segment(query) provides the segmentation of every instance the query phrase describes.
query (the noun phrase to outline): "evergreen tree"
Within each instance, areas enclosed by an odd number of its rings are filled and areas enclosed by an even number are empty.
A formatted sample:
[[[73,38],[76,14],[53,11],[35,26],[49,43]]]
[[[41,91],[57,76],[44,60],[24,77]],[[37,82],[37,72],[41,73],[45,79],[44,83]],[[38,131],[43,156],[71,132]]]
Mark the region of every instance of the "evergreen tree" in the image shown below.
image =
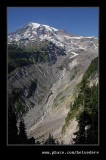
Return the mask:
[[[76,144],[86,144],[87,138],[86,126],[88,126],[89,125],[91,121],[89,120],[91,119],[89,114],[85,111],[83,111],[79,118],[78,125],[79,123],[79,131],[75,133],[76,137],[77,138],[72,139],[74,140]]]
[[[26,131],[24,121],[25,120],[21,119],[19,127],[19,140],[21,144],[24,144],[28,142],[27,140],[28,140],[26,133]]]
[[[15,105],[14,105],[16,101],[16,94],[18,98],[18,94],[19,96],[18,92],[14,92],[14,94],[8,96],[8,144],[35,144],[35,139],[33,137],[28,139],[27,136],[25,126],[24,121],[25,120],[21,119],[19,127],[19,132],[18,134],[17,121],[17,117],[15,113],[17,113],[15,107]]]
[[[35,140],[34,137],[32,137],[28,139],[27,142],[29,144],[35,144]]]
[[[18,134],[17,125],[16,127],[17,122],[16,115],[13,113],[12,108],[13,107],[9,106],[8,113],[8,144],[17,144],[18,142]]]
[[[59,144],[58,141],[57,141],[52,137],[54,136],[49,133],[49,138],[43,143],[46,144]]]
[[[83,97],[84,99],[84,110],[79,117],[78,122],[79,127],[79,131],[75,133],[76,137],[76,138],[73,139],[76,144],[97,144],[98,142],[98,86],[92,86],[91,88],[85,87],[85,97]]]
[[[81,85],[80,90],[80,94],[82,95],[83,101],[83,108],[84,110],[79,117],[78,122],[79,128],[78,132],[75,133],[76,137],[76,138],[73,139],[76,144],[97,144],[98,142],[98,84],[97,86],[93,85],[91,88],[88,86],[89,82],[89,78],[94,76],[98,71],[98,57],[96,57],[91,63],[87,70],[84,74],[83,78],[80,84]]]

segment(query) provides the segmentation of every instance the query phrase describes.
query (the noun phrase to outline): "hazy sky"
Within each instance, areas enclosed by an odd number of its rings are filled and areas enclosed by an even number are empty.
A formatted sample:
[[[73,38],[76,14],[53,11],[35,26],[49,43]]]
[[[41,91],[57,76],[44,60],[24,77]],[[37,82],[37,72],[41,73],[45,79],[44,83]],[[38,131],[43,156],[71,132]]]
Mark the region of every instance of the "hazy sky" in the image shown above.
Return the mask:
[[[49,25],[58,29],[62,29],[72,34],[84,36],[98,36],[99,24],[99,8],[97,7],[8,7],[7,11],[8,27],[8,33],[15,31],[20,28],[27,24],[27,23],[32,22]]]

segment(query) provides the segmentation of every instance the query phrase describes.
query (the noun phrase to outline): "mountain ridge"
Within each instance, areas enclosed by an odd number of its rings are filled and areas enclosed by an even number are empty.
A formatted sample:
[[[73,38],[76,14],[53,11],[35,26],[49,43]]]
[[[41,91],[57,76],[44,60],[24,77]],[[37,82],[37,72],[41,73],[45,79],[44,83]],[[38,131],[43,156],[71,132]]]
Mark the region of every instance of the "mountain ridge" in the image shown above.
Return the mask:
[[[47,25],[44,25],[36,23],[31,22],[29,23],[16,31],[16,32],[9,33],[8,38],[8,43],[13,43],[21,44],[21,43],[25,46],[30,42],[32,42],[39,39],[40,41],[47,40],[51,41],[52,42],[58,46],[66,49],[68,53],[69,50],[68,49],[70,45],[73,46],[75,42],[75,44],[77,48],[80,48],[81,44],[80,43],[80,47],[78,44],[79,42],[88,41],[86,42],[90,41],[89,43],[89,45],[91,45],[96,49],[97,46],[95,45],[97,44],[93,43],[97,41],[97,38],[93,36],[91,37],[76,36],[72,35],[60,30]],[[84,48],[83,46],[86,44],[83,44],[82,46],[83,50]],[[91,41],[92,44],[90,44]]]

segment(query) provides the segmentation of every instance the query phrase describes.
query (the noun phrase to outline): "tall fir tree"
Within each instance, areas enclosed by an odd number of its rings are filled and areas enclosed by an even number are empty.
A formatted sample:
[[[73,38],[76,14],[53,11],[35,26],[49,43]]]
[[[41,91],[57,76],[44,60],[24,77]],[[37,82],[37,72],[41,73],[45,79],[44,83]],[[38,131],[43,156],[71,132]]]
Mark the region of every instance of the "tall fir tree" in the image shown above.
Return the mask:
[[[16,124],[17,124],[17,119],[15,114],[12,110],[12,108],[10,104],[9,103],[8,116],[8,144],[17,144],[19,142],[18,139],[18,132]]]
[[[60,143],[53,138],[53,137],[54,136],[49,133],[49,137],[48,138],[44,143],[45,144],[58,144]]]
[[[24,144],[28,142],[27,133],[26,135],[26,130],[25,126],[24,121],[25,120],[21,119],[19,127],[19,142],[22,144]]]

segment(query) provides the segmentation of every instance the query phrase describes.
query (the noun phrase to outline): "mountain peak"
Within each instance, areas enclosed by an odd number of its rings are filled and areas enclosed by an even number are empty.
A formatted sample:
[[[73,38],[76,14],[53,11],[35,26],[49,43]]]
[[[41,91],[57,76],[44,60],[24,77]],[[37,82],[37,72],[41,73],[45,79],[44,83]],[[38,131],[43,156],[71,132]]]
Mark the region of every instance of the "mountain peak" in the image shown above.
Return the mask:
[[[30,22],[24,27],[32,27],[33,29],[36,28],[43,27],[48,30],[53,31],[57,31],[59,30],[55,28],[48,25],[36,23],[34,22]]]
[[[39,27],[41,25],[38,23],[30,22],[25,26],[31,26],[35,28]]]
[[[59,30],[48,25],[42,24],[31,22],[30,22],[24,26],[15,32],[14,31],[11,35],[11,32],[8,36],[9,43],[11,43],[13,41],[19,42],[20,40],[24,40],[25,43],[25,40],[36,40],[38,38],[42,39],[40,40],[46,39],[50,39],[52,38],[53,40],[56,39],[56,32]]]

